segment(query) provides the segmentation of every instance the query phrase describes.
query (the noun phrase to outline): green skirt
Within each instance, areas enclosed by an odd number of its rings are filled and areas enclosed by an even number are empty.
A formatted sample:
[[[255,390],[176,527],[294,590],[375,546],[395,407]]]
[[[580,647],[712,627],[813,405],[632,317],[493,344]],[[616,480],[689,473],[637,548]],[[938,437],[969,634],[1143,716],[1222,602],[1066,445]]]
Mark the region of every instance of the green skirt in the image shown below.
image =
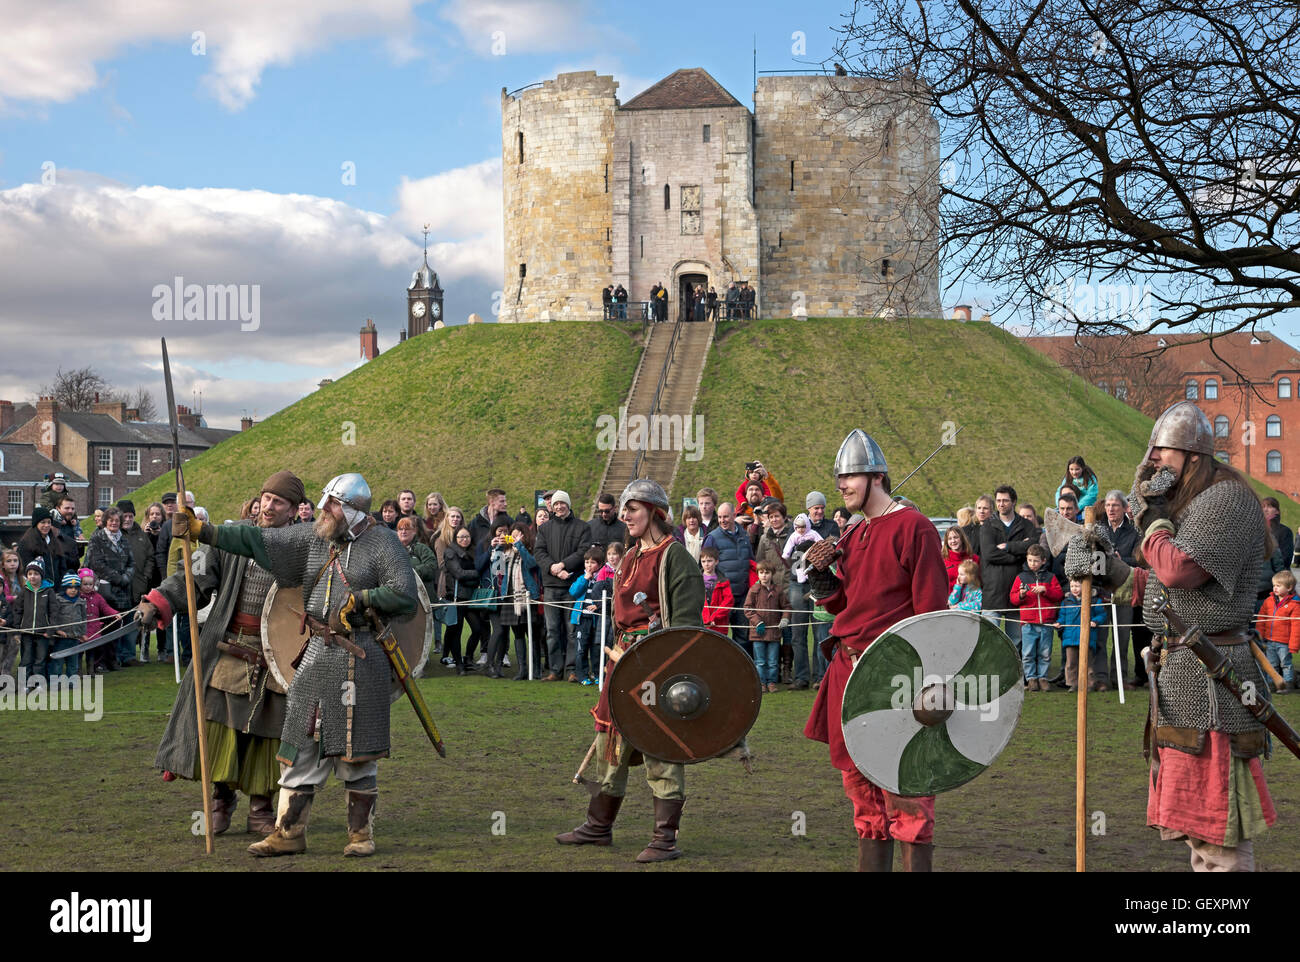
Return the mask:
[[[278,739],[246,735],[210,720],[205,723],[211,782],[232,785],[247,795],[270,796],[277,790],[281,767],[276,759],[280,743]],[[197,760],[192,778],[197,781],[200,777]]]

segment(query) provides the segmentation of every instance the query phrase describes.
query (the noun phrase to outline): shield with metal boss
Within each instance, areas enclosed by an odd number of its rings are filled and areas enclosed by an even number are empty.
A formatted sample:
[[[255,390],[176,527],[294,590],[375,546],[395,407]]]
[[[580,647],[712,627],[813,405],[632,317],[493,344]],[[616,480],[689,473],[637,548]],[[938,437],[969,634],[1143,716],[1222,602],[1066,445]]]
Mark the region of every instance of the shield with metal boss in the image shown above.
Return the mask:
[[[735,642],[723,635],[701,627],[677,627],[648,634],[625,651],[612,668],[608,679],[611,719],[628,743],[645,755],[675,763],[687,764],[707,760],[731,750],[747,734],[757,717],[762,697],[758,674],[752,661]]]
[[[295,674],[293,663],[308,641],[308,633],[300,633],[302,594],[299,588],[281,589],[277,583],[271,587],[264,602],[261,620],[263,654],[272,676],[287,690]],[[415,613],[391,620],[392,629],[414,677],[420,677],[432,646],[433,622],[430,603],[423,584],[416,578],[418,601]],[[390,701],[395,702],[403,696],[404,689],[394,676]],[[368,623],[357,615],[354,619],[369,628]],[[384,657],[381,651],[376,657]]]
[[[872,782],[893,793],[905,796],[928,796],[951,790],[973,779],[991,765],[1010,740],[1018,722],[1024,697],[1020,655],[1010,640],[994,623],[970,611],[950,610],[917,615],[898,622],[875,639],[858,660],[845,687],[841,722],[846,747],[857,768]]]

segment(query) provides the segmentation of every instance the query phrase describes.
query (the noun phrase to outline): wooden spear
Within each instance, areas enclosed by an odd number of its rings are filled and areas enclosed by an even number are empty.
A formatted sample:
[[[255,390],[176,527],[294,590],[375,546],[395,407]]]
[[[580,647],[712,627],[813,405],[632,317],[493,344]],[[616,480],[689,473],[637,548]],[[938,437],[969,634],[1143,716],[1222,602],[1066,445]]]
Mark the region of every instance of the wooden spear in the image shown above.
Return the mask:
[[[1082,580],[1079,653],[1077,682],[1076,749],[1076,872],[1085,872],[1085,842],[1088,830],[1086,805],[1087,737],[1087,701],[1089,672],[1090,620],[1092,597],[1092,577],[1090,572]],[[1094,505],[1085,508],[1084,519],[1086,525],[1096,524],[1097,509]]]

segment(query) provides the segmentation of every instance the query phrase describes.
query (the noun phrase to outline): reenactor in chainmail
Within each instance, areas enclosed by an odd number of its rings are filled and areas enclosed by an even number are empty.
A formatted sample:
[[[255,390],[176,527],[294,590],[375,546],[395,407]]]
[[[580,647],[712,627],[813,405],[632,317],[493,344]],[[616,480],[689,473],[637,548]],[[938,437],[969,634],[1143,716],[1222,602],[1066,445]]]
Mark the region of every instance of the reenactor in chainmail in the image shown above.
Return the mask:
[[[1274,822],[1276,816],[1259,759],[1268,748],[1267,730],[1225,686],[1211,678],[1193,650],[1183,645],[1159,611],[1164,602],[1189,625],[1198,626],[1224,655],[1253,697],[1268,698],[1268,690],[1251,650],[1255,594],[1261,567],[1275,550],[1261,504],[1241,472],[1215,458],[1212,425],[1196,405],[1185,401],[1171,406],[1156,420],[1145,459],[1139,468],[1128,502],[1142,539],[1138,554],[1140,566],[1131,568],[1115,552],[1100,525],[1070,539],[1065,573],[1080,578],[1093,572],[1093,551],[1105,552],[1105,572],[1097,580],[1113,591],[1116,604],[1139,606],[1154,637],[1149,657],[1151,709],[1148,731],[1151,767],[1147,820],[1167,840],[1186,840],[1195,871],[1251,871],[1254,867],[1252,840]]]
[[[220,550],[202,549],[193,565],[197,608],[203,608],[215,594],[214,606],[199,635],[203,669],[207,743],[213,784],[212,815],[214,835],[227,831],[237,804],[237,788],[249,794],[248,832],[268,836],[274,829],[275,817],[271,799],[280,775],[276,759],[286,712],[286,693],[268,669],[261,645],[261,613],[274,579],[270,571],[256,562]],[[200,778],[197,723],[193,706],[192,662],[180,687],[155,762],[156,767],[192,780]],[[262,487],[258,519],[238,523],[276,530],[290,524],[305,493],[302,481],[286,470],[270,476]],[[170,623],[173,612],[187,610],[185,574],[179,571],[143,597],[137,609],[145,632],[156,622]]]
[[[300,588],[308,640],[290,685],[278,759],[281,765],[280,795],[274,832],[248,849],[255,856],[294,854],[306,850],[305,829],[314,792],[333,773],[346,784],[349,839],[344,855],[367,856],[374,853],[373,818],[377,797],[377,760],[388,755],[391,668],[370,619],[373,615],[387,619],[413,613],[417,604],[417,590],[408,553],[393,531],[370,517],[371,489],[361,475],[353,473],[337,476],[324,489],[316,522],[273,529],[234,525],[212,526],[179,511],[173,521],[173,533],[252,559],[271,572],[280,589]]]

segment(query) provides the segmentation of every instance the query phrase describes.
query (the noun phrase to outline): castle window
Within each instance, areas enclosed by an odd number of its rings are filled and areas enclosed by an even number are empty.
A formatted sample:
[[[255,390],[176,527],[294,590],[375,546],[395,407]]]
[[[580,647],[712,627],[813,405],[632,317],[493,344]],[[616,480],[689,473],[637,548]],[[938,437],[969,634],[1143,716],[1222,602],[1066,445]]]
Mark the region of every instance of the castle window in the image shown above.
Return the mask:
[[[1270,415],[1266,421],[1266,437],[1275,438],[1280,438],[1282,435],[1282,425],[1281,418],[1276,415]]]
[[[703,143],[709,143],[711,139],[711,130],[709,124],[705,124],[703,127]]]
[[[664,184],[664,210],[669,210],[670,208],[671,191],[669,184]]]
[[[778,248],[781,248],[783,245],[783,234],[780,230],[778,233]]]
[[[517,164],[524,164],[524,136],[522,131],[517,133]]]
[[[790,190],[792,193],[795,189],[795,161],[790,162]]]
[[[1205,400],[1217,400],[1218,396],[1218,386],[1217,379],[1209,378],[1205,384]]]
[[[881,274],[882,278],[887,278],[891,276],[891,265],[890,260],[886,258],[881,260]]]
[[[640,235],[640,255],[641,259],[644,259],[644,235]]]
[[[609,193],[609,166],[607,163],[604,168],[604,192]]]
[[[522,279],[526,277],[526,263],[521,263],[519,266],[519,277]]]
[[[882,137],[882,151],[884,155],[888,155],[891,149],[891,145],[893,125],[893,121],[891,120],[886,123]]]
[[[1229,419],[1223,415],[1217,415],[1214,420],[1214,431],[1215,437],[1224,438],[1229,437],[1230,425]]]
[[[1267,453],[1266,460],[1266,467],[1267,473],[1274,474],[1282,473],[1282,456],[1280,451],[1272,450]]]
[[[1291,397],[1291,380],[1285,377],[1279,379],[1277,383],[1277,397],[1280,399],[1286,399]]]

